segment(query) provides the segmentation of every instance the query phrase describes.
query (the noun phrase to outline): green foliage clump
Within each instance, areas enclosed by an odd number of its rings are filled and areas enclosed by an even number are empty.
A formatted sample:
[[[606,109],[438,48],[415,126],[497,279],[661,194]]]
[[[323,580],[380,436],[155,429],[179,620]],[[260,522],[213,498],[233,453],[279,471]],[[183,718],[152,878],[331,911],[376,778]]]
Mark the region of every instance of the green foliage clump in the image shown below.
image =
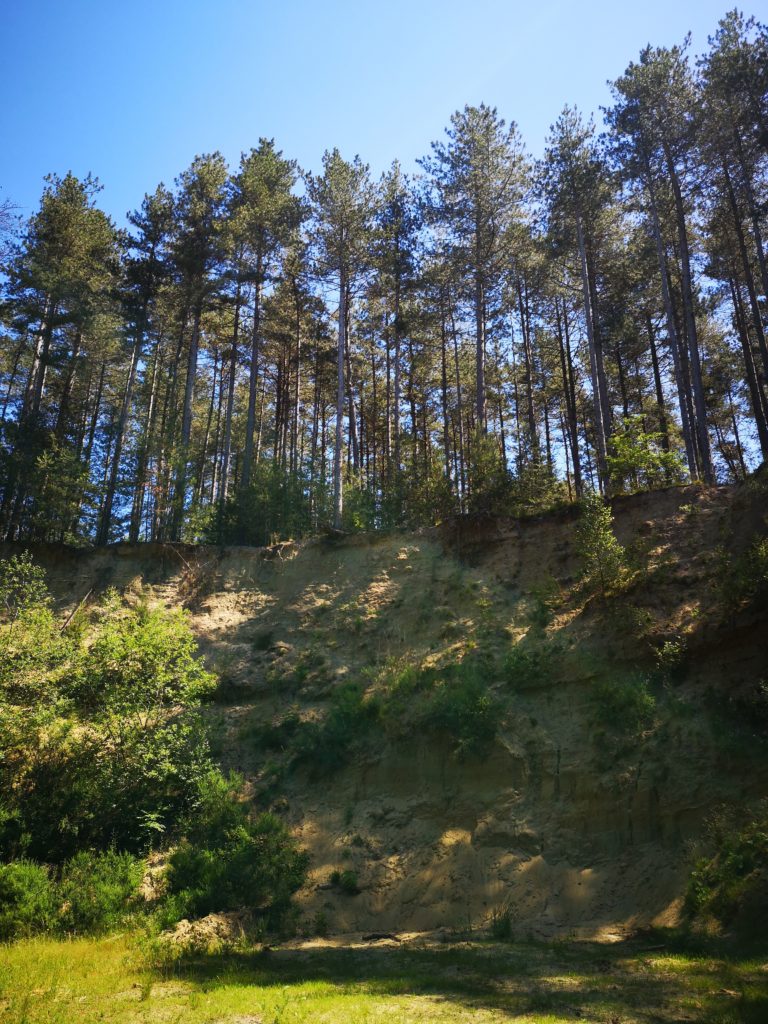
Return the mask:
[[[451,739],[455,754],[460,757],[486,754],[497,731],[500,704],[489,692],[480,665],[462,662],[438,681],[417,718],[418,724],[425,728],[447,734]]]
[[[747,550],[740,555],[732,558],[726,557],[721,587],[723,601],[730,609],[746,604],[755,604],[766,599],[768,595],[768,537],[761,537],[754,540]]]
[[[103,618],[81,662],[71,693],[79,705],[91,711],[112,712],[121,715],[155,715],[162,709],[171,706],[192,706],[211,693],[215,686],[215,677],[204,669],[202,661],[196,654],[196,642],[189,626],[188,612],[181,610],[167,610],[159,607],[151,608],[143,602],[133,609],[122,611],[118,596],[113,592],[108,595]]]
[[[488,690],[487,680],[489,665],[481,656],[467,656],[461,661],[442,666],[419,667],[409,666],[400,669],[388,683],[379,701],[379,714],[385,727],[396,735],[415,729],[441,733],[449,737],[456,756],[481,755],[486,752],[496,733],[501,704]]]
[[[604,596],[619,585],[625,577],[627,569],[627,562],[625,550],[616,538],[613,529],[613,518],[610,507],[603,500],[599,494],[590,494],[581,501],[581,513],[577,528],[577,549],[582,561],[582,580],[585,585],[595,588]]]
[[[512,940],[513,936],[513,917],[512,908],[506,901],[502,906],[496,909],[492,912],[490,924],[490,934],[493,939],[500,942],[508,942]]]
[[[0,940],[29,936],[37,932],[54,929],[57,919],[57,895],[47,868],[26,859],[22,859],[11,863],[0,864]]]
[[[306,764],[314,775],[321,775],[338,769],[348,763],[356,744],[367,732],[376,720],[378,713],[376,702],[366,699],[364,687],[360,683],[350,682],[338,686],[333,692],[328,712],[322,720],[304,722],[296,734],[295,751],[298,762]]]
[[[59,913],[59,928],[68,933],[90,933],[109,930],[119,924],[135,897],[144,872],[144,862],[127,853],[110,850],[96,852],[83,850],[79,852],[63,866],[57,886],[58,895],[61,902]]]
[[[357,895],[360,891],[357,875],[353,870],[346,869],[344,870],[334,870],[330,876],[330,883],[346,895]]]
[[[685,477],[684,464],[678,452],[664,449],[663,444],[663,433],[645,430],[644,416],[639,415],[625,416],[615,427],[611,435],[609,452],[605,458],[613,489],[620,494],[640,490],[649,490],[682,482]]]
[[[143,875],[144,863],[128,854],[108,850],[103,852],[81,851],[55,872],[50,868],[26,859],[0,865],[0,939],[19,938],[42,932],[77,934],[103,932],[120,924],[130,910]]]
[[[514,690],[535,686],[545,681],[551,669],[552,657],[552,652],[549,646],[536,648],[526,647],[518,643],[511,647],[504,658],[502,669],[502,678]]]
[[[594,688],[598,720],[606,727],[631,734],[637,734],[651,722],[656,708],[656,699],[650,691],[646,679],[630,678],[599,679]]]
[[[710,918],[744,938],[760,937],[764,932],[765,921],[768,917],[768,805],[764,804],[756,818],[737,828],[727,816],[710,823],[710,835],[714,848],[713,855],[698,860],[691,874],[687,889],[685,906],[690,917],[703,919]]]
[[[0,692],[4,698],[16,702],[37,701],[54,697],[59,671],[73,654],[72,636],[63,632],[53,613],[43,570],[32,562],[31,556],[27,552],[0,561],[0,609],[2,616],[0,623]]]
[[[169,898],[165,914],[169,921],[187,915],[202,915],[212,912],[247,907],[262,913],[273,926],[279,923],[289,905],[291,896],[303,884],[308,863],[307,853],[298,849],[285,825],[274,814],[264,813],[253,819],[237,795],[243,780],[234,775],[227,779],[213,772],[201,788],[200,803],[189,820],[184,839],[171,856],[167,877]]]
[[[0,855],[7,863],[0,865],[0,936],[10,937],[39,931],[90,932],[113,928],[129,910],[144,868],[135,856],[161,843],[182,840],[171,860],[166,920],[175,920],[179,912],[203,913],[245,905],[279,916],[304,876],[307,861],[277,817],[265,814],[253,819],[235,794],[242,779],[225,780],[212,763],[207,733],[197,708],[216,683],[198,657],[186,614],[139,606],[127,609],[112,591],[97,611],[88,636],[82,628],[65,632],[54,619],[42,572],[26,556],[0,563],[0,595],[6,618],[0,625],[0,648],[15,655],[0,671]]]
[[[7,857],[29,856],[57,864],[86,847],[139,851],[148,847],[194,800],[199,779],[212,768],[208,741],[195,706],[215,681],[194,654],[194,639],[183,614],[145,608],[123,609],[115,594],[110,594],[99,611],[99,620],[87,641],[77,633],[64,635],[55,619],[38,573],[18,564],[0,563],[0,584],[14,615],[0,626],[0,644],[20,654],[0,674],[0,777],[2,788],[0,823],[0,853]]]

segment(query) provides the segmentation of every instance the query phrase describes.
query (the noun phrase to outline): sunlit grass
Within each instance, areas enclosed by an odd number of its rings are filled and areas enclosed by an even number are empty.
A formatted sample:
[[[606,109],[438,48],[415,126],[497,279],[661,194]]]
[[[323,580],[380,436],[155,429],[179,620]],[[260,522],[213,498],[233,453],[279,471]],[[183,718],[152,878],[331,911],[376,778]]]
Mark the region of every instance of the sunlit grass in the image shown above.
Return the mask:
[[[63,941],[36,939],[0,947],[0,1021],[4,1024],[57,1024],[105,1021],[127,1024],[160,1021],[200,1024],[295,1024],[306,1021],[339,1024],[471,1021],[486,1024],[510,1020],[540,1024],[582,1020],[627,1024],[679,1019],[726,1024],[755,1024],[768,1020],[768,967],[764,961],[729,957],[716,951],[706,955],[643,948],[643,943],[603,946],[586,943],[512,945],[481,943],[284,948],[196,954],[167,961],[148,949],[133,935]]]

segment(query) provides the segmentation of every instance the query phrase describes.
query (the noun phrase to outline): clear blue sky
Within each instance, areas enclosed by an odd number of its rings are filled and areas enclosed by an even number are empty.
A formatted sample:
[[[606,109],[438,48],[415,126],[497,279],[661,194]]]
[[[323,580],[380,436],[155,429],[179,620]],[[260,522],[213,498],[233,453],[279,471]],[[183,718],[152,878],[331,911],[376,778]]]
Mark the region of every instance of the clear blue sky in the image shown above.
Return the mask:
[[[453,110],[484,101],[518,123],[530,149],[538,155],[549,126],[566,101],[590,112],[610,100],[606,80],[617,77],[645,44],[671,45],[692,31],[694,53],[702,52],[729,0],[643,0],[631,3],[603,0],[463,0],[217,0],[3,0],[0,21],[3,42],[0,75],[0,198],[12,198],[26,215],[36,208],[46,172],[96,173],[105,187],[100,202],[118,221],[162,180],[168,184],[199,153],[219,149],[232,164],[262,136],[274,137],[280,148],[308,169],[318,169],[324,149],[338,146],[347,158],[359,153],[377,175],[397,156],[408,169],[442,133]],[[755,5],[744,13],[764,15]]]

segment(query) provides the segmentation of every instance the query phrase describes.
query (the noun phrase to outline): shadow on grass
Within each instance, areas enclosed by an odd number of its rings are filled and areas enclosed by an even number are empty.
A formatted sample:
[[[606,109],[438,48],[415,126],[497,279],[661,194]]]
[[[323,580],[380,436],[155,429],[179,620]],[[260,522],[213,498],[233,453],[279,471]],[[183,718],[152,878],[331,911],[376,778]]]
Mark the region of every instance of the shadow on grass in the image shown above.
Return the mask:
[[[746,960],[706,944],[693,949],[690,943],[673,937],[662,944],[651,940],[610,945],[581,942],[551,944],[505,944],[478,942],[438,945],[319,947],[287,947],[269,950],[187,954],[158,968],[163,978],[176,977],[207,991],[227,985],[287,988],[314,982],[332,985],[342,993],[379,997],[424,996],[471,1010],[497,1011],[501,1018],[542,1013],[558,1020],[587,1019],[598,1021],[701,1021],[740,1024],[764,1024],[768,1019],[768,972],[759,960]]]

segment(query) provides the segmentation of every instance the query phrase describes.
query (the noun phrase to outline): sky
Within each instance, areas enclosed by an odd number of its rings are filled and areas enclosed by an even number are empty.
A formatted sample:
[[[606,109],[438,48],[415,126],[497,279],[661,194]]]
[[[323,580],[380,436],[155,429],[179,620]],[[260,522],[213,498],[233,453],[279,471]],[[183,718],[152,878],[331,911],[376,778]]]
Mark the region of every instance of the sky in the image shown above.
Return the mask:
[[[521,0],[357,0],[152,0],[0,0],[0,97],[0,199],[11,199],[24,217],[35,212],[47,172],[97,175],[104,187],[98,202],[119,224],[161,180],[168,185],[198,154],[220,150],[232,166],[262,137],[274,138],[283,152],[308,170],[320,170],[323,151],[337,146],[347,159],[358,153],[377,177],[396,157],[409,171],[443,133],[453,111],[482,101],[497,108],[504,119],[516,121],[531,152],[540,156],[548,129],[566,102],[590,113],[611,102],[607,80],[617,78],[645,44],[674,45],[691,31],[693,53],[701,53],[730,3],[726,0],[647,0],[640,2]],[[765,15],[753,5],[745,14]]]

